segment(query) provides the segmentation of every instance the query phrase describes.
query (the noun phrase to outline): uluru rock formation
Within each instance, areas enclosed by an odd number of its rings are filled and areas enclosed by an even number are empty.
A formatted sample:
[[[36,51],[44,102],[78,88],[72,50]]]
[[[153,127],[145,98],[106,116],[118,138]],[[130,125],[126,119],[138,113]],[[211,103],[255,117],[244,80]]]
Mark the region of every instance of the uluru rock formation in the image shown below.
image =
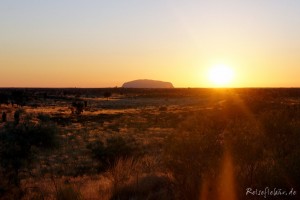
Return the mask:
[[[141,80],[136,80],[124,83],[122,86],[122,87],[127,88],[174,88],[173,84],[169,82],[158,81],[156,80],[140,79]]]

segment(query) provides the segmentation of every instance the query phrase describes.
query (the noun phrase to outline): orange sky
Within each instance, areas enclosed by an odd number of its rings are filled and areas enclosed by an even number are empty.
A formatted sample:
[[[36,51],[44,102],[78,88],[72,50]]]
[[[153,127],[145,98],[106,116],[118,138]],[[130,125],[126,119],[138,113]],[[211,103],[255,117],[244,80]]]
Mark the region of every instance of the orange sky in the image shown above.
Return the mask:
[[[123,82],[138,79],[150,79],[168,81],[172,82],[175,87],[213,87],[212,83],[208,81],[207,72],[213,66],[217,64],[224,64],[234,69],[235,77],[229,87],[300,87],[300,18],[300,2],[295,0],[278,1],[280,0],[227,1],[215,0],[202,2],[192,1],[167,0],[146,2],[131,0],[125,2],[120,0],[113,1],[91,1],[67,0],[43,2],[32,1],[20,2],[5,0],[0,2],[0,23],[1,27],[0,38],[0,87],[108,87],[121,86]]]

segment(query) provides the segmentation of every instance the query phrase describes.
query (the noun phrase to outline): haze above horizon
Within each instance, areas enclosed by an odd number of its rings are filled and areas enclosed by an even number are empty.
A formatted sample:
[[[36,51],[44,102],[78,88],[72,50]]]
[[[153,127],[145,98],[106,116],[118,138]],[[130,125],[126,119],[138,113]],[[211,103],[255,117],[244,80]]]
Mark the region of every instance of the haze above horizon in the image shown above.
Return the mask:
[[[300,87],[300,17],[300,1],[294,0],[262,0],[242,1],[234,0],[224,1],[220,0],[204,1],[189,0],[185,1],[175,0],[145,1],[132,0],[98,1],[66,0],[39,1],[35,0],[22,1],[17,0],[2,0],[0,4],[0,87],[68,87],[95,88],[120,86],[125,82],[138,79],[151,79],[172,82],[175,87],[215,87],[209,80],[208,74],[215,65],[226,65],[234,73],[234,77],[226,82],[226,87]],[[224,83],[225,78],[220,71],[209,76],[216,83]]]

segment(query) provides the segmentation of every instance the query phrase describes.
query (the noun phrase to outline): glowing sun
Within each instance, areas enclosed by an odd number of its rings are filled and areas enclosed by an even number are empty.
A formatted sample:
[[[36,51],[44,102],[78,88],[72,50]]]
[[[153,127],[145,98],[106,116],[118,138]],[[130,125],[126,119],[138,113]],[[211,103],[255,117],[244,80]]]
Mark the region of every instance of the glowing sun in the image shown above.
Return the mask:
[[[209,81],[217,87],[225,87],[229,85],[233,80],[234,75],[234,71],[229,67],[225,65],[216,65],[209,69],[208,73],[208,77]]]

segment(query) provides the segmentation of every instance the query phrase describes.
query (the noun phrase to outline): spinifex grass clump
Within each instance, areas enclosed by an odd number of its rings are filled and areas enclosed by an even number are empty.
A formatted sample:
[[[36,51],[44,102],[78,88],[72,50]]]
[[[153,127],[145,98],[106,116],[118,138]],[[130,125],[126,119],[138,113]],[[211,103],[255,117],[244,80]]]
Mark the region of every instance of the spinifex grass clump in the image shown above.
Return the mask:
[[[103,170],[107,169],[109,167],[114,165],[116,161],[120,158],[128,158],[132,156],[136,153],[136,150],[137,146],[135,140],[131,139],[126,139],[120,136],[114,136],[112,137],[107,139],[105,144],[99,140],[92,143],[87,146],[87,148],[91,150],[92,154],[93,157],[99,161],[99,167],[100,171]]]

